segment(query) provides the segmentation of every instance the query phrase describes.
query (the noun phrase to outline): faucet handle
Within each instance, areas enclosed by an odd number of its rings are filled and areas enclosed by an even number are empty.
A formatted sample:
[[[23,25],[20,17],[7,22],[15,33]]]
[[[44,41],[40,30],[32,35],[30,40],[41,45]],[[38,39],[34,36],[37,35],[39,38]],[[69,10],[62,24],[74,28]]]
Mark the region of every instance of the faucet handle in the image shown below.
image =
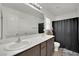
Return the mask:
[[[21,41],[21,39],[19,37],[18,40],[15,42],[20,43]]]

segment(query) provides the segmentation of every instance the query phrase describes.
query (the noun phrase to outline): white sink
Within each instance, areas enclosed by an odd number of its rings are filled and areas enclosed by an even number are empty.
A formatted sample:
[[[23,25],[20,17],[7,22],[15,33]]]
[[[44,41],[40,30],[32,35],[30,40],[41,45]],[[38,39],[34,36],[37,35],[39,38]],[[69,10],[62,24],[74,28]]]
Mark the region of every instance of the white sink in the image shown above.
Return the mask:
[[[16,42],[14,42],[8,45],[5,49],[10,50],[8,51],[13,51],[21,49],[27,46],[29,46],[29,42],[27,41],[22,41],[18,43]]]

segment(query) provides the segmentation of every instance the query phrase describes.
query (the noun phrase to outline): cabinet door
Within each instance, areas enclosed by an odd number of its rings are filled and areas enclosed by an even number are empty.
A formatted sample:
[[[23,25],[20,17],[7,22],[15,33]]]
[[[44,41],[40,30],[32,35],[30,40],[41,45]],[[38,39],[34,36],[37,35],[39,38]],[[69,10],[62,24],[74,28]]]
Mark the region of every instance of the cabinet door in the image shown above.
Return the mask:
[[[48,40],[47,43],[47,56],[49,56],[53,55],[54,47],[54,39],[52,38]]]
[[[46,56],[46,42],[42,42],[44,43],[41,43],[41,56]]]
[[[33,56],[40,56],[40,45],[36,45],[38,46],[33,47]]]

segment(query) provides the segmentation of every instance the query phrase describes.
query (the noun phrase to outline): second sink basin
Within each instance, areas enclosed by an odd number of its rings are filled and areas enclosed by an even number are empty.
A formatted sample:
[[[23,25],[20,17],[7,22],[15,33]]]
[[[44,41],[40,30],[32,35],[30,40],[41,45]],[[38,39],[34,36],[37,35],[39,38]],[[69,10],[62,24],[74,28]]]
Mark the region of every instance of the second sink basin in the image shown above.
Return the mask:
[[[29,42],[27,41],[22,41],[18,43],[16,42],[14,42],[7,46],[6,49],[10,51],[13,51],[21,49],[27,46],[29,46]]]

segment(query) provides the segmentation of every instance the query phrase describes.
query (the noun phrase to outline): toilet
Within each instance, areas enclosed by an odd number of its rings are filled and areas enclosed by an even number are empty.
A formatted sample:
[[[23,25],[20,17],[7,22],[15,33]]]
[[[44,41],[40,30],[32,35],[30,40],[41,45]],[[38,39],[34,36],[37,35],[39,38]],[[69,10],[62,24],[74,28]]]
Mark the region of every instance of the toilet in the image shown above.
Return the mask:
[[[60,43],[58,42],[54,42],[54,51],[58,51],[60,46]]]

